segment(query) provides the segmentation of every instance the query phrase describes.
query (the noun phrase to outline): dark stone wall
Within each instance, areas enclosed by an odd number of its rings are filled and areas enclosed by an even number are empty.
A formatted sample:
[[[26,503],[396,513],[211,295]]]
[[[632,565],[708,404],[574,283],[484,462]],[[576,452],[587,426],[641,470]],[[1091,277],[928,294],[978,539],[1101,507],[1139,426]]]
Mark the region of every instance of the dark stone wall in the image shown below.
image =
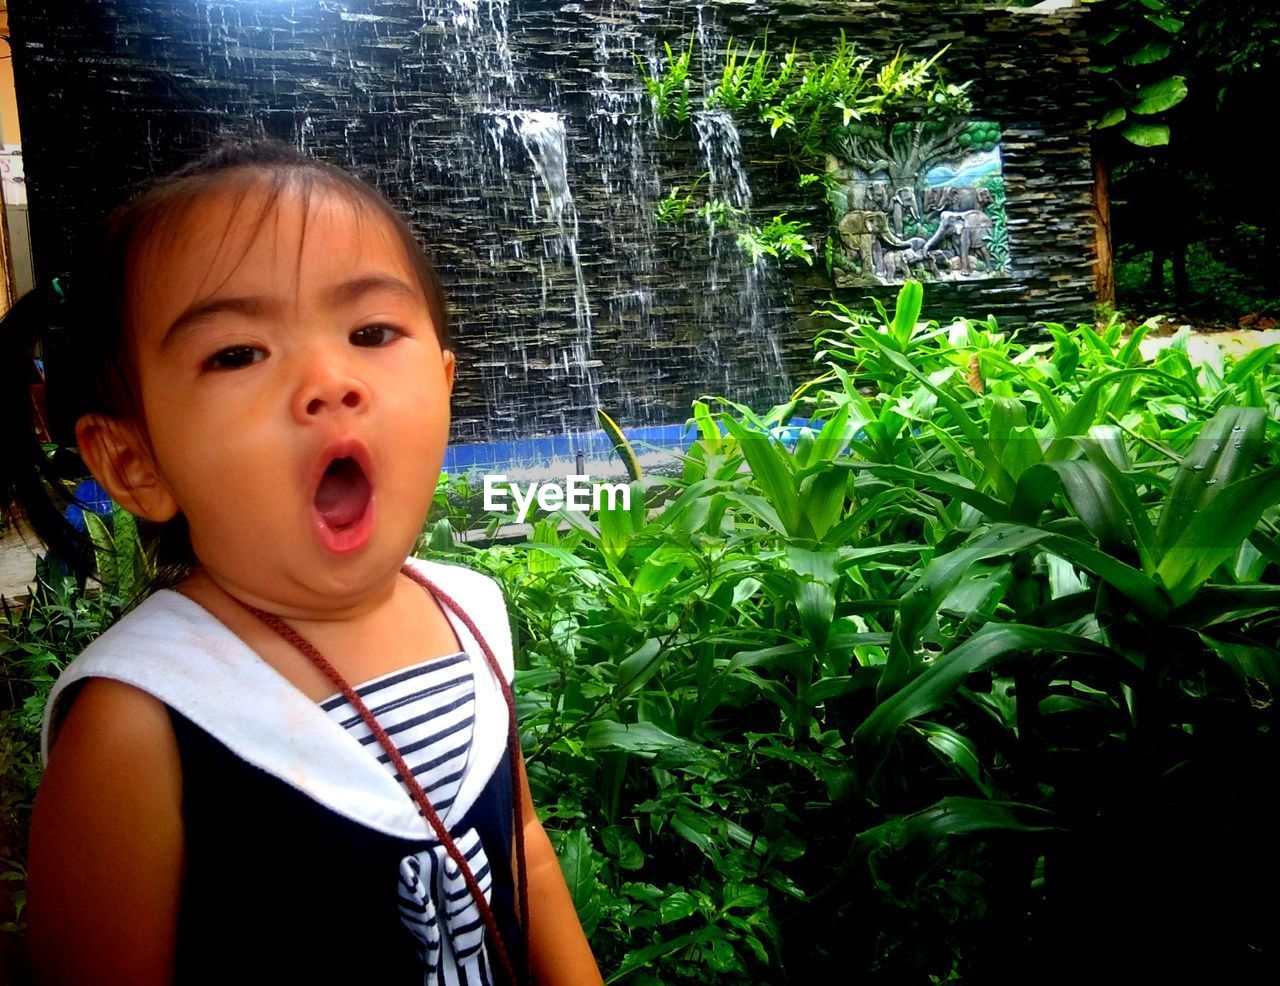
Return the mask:
[[[1094,258],[1085,47],[1078,10],[1051,14],[942,4],[713,2],[641,0],[518,0],[491,8],[509,22],[505,51],[483,27],[457,29],[443,0],[67,0],[11,0],[14,57],[38,279],[72,268],[85,229],[140,181],[166,173],[226,134],[273,134],[352,171],[378,187],[403,211],[441,272],[452,302],[461,369],[454,399],[454,441],[555,432],[591,425],[590,408],[598,402],[624,425],[684,420],[690,399],[710,391],[759,405],[777,399],[812,374],[813,309],[833,293],[820,269],[772,267],[754,274],[697,226],[658,226],[651,212],[671,184],[687,186],[707,167],[695,139],[659,139],[643,100],[634,61],[701,27],[712,42],[758,36],[768,23],[771,46],[823,51],[840,28],[868,55],[931,54],[945,43],[949,79],[974,78],[974,117],[1001,123],[1012,260],[1010,279],[931,287],[927,315],[996,315],[1011,324],[1035,320],[1075,321],[1092,315]],[[573,209],[554,222],[533,155],[512,130],[501,138],[503,113],[552,109],[565,120],[566,174],[576,207],[578,267],[570,261]],[[785,210],[823,229],[826,212],[799,192],[781,146],[759,126],[745,125],[741,143],[759,220]],[[836,293],[856,305],[866,292]]]

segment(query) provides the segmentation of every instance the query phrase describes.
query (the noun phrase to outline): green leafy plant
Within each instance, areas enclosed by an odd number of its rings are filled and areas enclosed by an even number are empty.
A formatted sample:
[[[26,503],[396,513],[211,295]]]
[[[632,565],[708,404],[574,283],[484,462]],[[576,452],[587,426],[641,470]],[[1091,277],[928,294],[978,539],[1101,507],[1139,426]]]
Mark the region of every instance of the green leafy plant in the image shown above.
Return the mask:
[[[722,106],[736,112],[753,114],[759,122],[769,125],[771,134],[784,133],[801,162],[820,162],[828,151],[830,133],[854,121],[905,114],[923,118],[962,114],[972,109],[966,93],[969,84],[951,85],[940,78],[934,65],[947,48],[926,59],[908,60],[901,51],[877,68],[869,56],[858,55],[842,31],[825,58],[811,58],[798,54],[794,47],[774,69],[766,39],[757,55],[753,43],[740,64],[737,60],[739,52],[733,43],[729,45],[723,79],[707,98],[708,107]]]
[[[1092,33],[1097,54],[1089,68],[1103,78],[1101,84],[1107,99],[1105,107],[1093,125],[1100,130],[1117,126],[1126,141],[1143,149],[1169,144],[1170,128],[1163,115],[1185,99],[1188,92],[1185,75],[1169,73],[1168,67],[1186,22],[1188,4],[1179,0],[1085,0],[1095,6],[1094,19],[1101,22]]]
[[[665,59],[660,61],[653,74],[649,74],[643,59],[637,53],[636,60],[646,93],[649,97],[657,121],[672,121],[679,125],[687,123],[691,115],[689,74],[694,44],[694,34],[690,33],[689,46],[678,53],[674,52],[668,42],[664,42]]]
[[[756,263],[765,256],[781,259],[798,260],[812,266],[814,249],[800,230],[808,228],[807,223],[786,220],[782,215],[774,216],[764,227],[749,227],[738,232],[738,242]]]
[[[681,195],[681,186],[673,186],[667,196],[660,203],[654,215],[657,222],[670,225],[683,221],[692,206],[693,198],[701,181],[710,174],[704,173],[698,177],[690,188],[688,193]]]
[[[818,353],[827,371],[763,414],[719,398],[693,404],[697,437],[677,477],[649,476],[634,486],[644,507],[543,515],[527,544],[487,549],[470,559],[503,580],[519,625],[518,695],[530,774],[602,962],[615,982],[748,982],[807,974],[981,980],[997,975],[1006,945],[1027,952],[1079,929],[1045,923],[1044,914],[1096,912],[1096,892],[1129,871],[1086,848],[1121,832],[1142,796],[1187,801],[1216,769],[1235,822],[1248,817],[1237,774],[1223,769],[1233,743],[1262,754],[1274,680],[1280,516],[1280,346],[1237,363],[1194,365],[1179,344],[1146,361],[1121,324],[1045,328],[1050,340],[1021,343],[991,320],[921,323],[922,286],[908,283],[892,312],[833,308]],[[1019,941],[991,948],[983,922],[1013,913]],[[1092,912],[1062,874],[1088,871]],[[1180,875],[1197,882],[1206,870],[1183,856]],[[1149,884],[1144,906],[1161,908],[1157,883]],[[1129,849],[1139,871],[1154,857]]]
[[[39,735],[47,695],[62,668],[125,611],[137,586],[128,586],[131,595],[117,594],[112,587],[87,592],[71,575],[58,575],[42,564],[25,600],[20,602],[0,597],[0,672],[4,675],[0,694],[0,846],[0,894],[7,895],[13,917],[0,931],[19,935],[26,929],[22,916],[25,899],[25,860],[20,852],[40,778]],[[121,524],[119,546],[124,547],[126,524]],[[130,557],[129,551],[111,555],[113,560]]]

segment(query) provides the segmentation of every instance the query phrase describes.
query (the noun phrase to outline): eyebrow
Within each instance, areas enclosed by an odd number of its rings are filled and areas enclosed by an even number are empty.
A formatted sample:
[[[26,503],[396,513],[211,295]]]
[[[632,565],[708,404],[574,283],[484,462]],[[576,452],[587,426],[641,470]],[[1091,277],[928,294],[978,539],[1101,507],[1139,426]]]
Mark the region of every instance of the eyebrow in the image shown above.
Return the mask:
[[[196,302],[183,311],[166,329],[160,344],[160,349],[165,349],[200,322],[222,313],[229,313],[254,317],[277,310],[280,304],[269,295],[216,297]],[[348,305],[375,291],[388,290],[415,301],[419,299],[419,292],[399,278],[382,274],[374,274],[345,281],[328,288],[323,295],[324,302],[331,306]]]

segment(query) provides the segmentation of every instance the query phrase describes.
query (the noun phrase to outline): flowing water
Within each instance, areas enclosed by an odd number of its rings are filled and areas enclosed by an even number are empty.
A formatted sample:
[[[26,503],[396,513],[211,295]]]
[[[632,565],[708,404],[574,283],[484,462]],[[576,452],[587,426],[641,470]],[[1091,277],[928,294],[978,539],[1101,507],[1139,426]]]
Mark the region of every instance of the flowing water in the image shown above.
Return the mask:
[[[455,244],[434,258],[445,274],[467,363],[462,376],[483,413],[454,414],[455,439],[494,440],[595,430],[595,410],[601,407],[626,428],[685,420],[690,397],[711,392],[761,405],[790,391],[775,334],[786,318],[785,280],[739,248],[732,228],[690,219],[681,227],[660,226],[654,212],[671,185],[671,141],[661,136],[636,61],[655,69],[662,40],[680,48],[679,29],[657,26],[652,0],[607,0],[566,21],[588,31],[590,40],[548,54],[535,29],[547,10],[521,11],[508,0],[389,0],[368,7],[376,14],[340,13],[342,28],[327,39],[335,65],[349,64],[352,87],[368,94],[347,104],[352,117],[341,124],[341,143],[353,161],[371,138],[363,112],[392,113],[402,138],[382,132],[388,173],[404,174],[404,188],[430,251],[432,222],[463,223]],[[707,173],[697,190],[745,212],[753,205],[738,132],[726,112],[698,112],[683,143],[684,163]],[[718,80],[718,51],[724,43],[709,5],[701,5],[696,28],[700,54],[695,73],[704,89]],[[210,3],[205,7],[210,44],[220,38],[229,66],[238,48],[227,41],[245,30],[238,7]],[[305,152],[322,153],[335,125],[311,111],[296,122],[297,143]],[[368,60],[370,45],[398,53],[392,68]],[[448,99],[420,107],[443,84]]]

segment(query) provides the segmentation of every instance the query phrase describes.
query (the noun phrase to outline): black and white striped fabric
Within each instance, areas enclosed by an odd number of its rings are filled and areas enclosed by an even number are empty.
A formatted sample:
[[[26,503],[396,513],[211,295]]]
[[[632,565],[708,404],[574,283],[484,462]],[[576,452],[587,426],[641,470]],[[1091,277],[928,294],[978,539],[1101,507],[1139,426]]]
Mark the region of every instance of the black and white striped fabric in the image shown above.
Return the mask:
[[[464,777],[474,726],[474,685],[469,654],[461,652],[382,675],[354,689],[394,742],[467,861],[486,898],[490,899],[493,876],[478,835],[472,827],[457,833],[450,823],[449,812]],[[417,939],[424,966],[424,986],[489,986],[493,979],[484,943],[485,931],[482,919],[459,868],[437,840],[424,849],[401,860],[399,871],[399,908],[403,922]],[[411,796],[401,776],[356,709],[339,693],[321,703],[321,708],[371,751]]]

